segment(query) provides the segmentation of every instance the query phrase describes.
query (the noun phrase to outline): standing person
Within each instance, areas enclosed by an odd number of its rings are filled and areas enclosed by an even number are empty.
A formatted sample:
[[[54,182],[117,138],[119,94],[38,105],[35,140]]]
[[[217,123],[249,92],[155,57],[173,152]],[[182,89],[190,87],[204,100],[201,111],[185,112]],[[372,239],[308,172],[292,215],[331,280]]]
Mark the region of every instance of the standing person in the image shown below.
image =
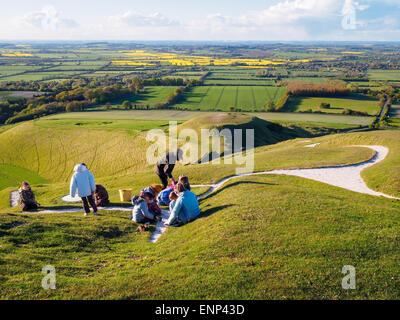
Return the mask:
[[[20,202],[20,208],[24,211],[28,211],[38,209],[39,204],[35,199],[34,193],[33,192],[28,182],[23,182],[20,189],[19,188]]]
[[[183,157],[183,151],[179,148],[176,153],[171,152],[169,153],[160,160],[157,164],[156,168],[156,172],[159,177],[164,189],[168,188],[168,177],[172,182],[174,186],[176,184],[176,182],[172,175],[175,165],[177,161],[182,161]]]
[[[86,217],[90,212],[89,203],[93,209],[94,215],[97,215],[97,207],[94,200],[93,196],[95,192],[96,188],[95,179],[93,175],[87,168],[85,164],[79,164],[74,167],[74,174],[71,179],[70,188],[70,193],[71,197],[75,197],[76,191],[78,191],[78,195],[82,198],[83,205],[85,212]]]
[[[108,193],[104,186],[100,185],[96,185],[95,196],[95,203],[97,207],[103,207],[108,206],[110,202]]]

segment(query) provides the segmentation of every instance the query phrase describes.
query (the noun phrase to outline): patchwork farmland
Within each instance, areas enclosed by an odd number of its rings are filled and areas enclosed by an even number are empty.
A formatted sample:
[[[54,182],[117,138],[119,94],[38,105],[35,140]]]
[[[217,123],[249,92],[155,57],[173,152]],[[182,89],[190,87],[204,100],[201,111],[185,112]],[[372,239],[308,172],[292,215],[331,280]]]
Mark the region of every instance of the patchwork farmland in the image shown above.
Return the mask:
[[[208,111],[231,111],[235,110],[248,111],[265,111],[265,106],[267,101],[272,101],[275,103],[281,98],[285,90],[283,87],[259,86],[202,86],[192,88],[184,94],[182,101],[175,105],[176,108],[181,109]]]

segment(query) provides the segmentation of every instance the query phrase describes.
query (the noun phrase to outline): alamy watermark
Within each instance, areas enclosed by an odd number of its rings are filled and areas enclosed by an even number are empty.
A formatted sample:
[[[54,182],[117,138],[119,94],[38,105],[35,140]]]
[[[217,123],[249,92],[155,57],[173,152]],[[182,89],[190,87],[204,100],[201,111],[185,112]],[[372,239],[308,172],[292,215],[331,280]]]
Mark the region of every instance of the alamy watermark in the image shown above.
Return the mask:
[[[342,20],[342,28],[345,30],[355,30],[357,21],[355,20],[357,19],[356,12],[356,8],[352,0],[345,0],[344,7],[343,5],[342,12],[343,17]]]
[[[203,163],[220,164],[222,155],[225,164],[233,164],[237,165],[236,174],[254,172],[254,129],[224,129],[220,130],[216,129],[200,129],[200,135],[196,130],[188,128],[178,131],[177,122],[173,121],[169,123],[169,129],[168,136],[162,129],[154,129],[149,131],[147,135],[147,141],[154,142],[148,149],[146,155],[148,164],[154,165],[165,155],[168,147],[169,151],[173,152],[177,150],[182,150],[181,159],[184,164],[195,163]]]
[[[350,265],[347,265],[342,268],[342,272],[345,276],[342,280],[342,288],[345,290],[355,290],[356,288],[356,271],[355,267]]]
[[[42,285],[43,289],[47,290],[52,289],[52,290],[56,289],[56,272],[55,267],[50,265],[47,265],[42,268],[42,273],[46,275],[42,278]]]

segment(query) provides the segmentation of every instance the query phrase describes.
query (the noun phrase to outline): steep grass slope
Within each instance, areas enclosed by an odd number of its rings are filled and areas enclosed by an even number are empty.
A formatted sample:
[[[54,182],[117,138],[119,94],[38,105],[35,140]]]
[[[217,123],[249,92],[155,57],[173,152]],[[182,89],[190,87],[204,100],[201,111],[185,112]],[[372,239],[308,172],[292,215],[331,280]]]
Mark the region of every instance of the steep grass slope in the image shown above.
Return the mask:
[[[134,131],[130,134],[124,132],[91,130],[77,126],[76,128],[56,128],[52,127],[48,128],[39,126],[32,122],[27,122],[8,130],[0,135],[0,162],[4,164],[10,164],[27,169],[52,182],[64,182],[68,180],[76,163],[86,163],[98,177],[116,174],[122,174],[145,168],[146,164],[145,152],[140,152],[147,149],[148,143],[144,134],[139,131]]]
[[[22,214],[16,209],[6,208],[10,189],[0,190],[0,298],[29,299],[154,299],[203,299],[397,299],[400,282],[397,275],[400,271],[398,264],[400,258],[398,213],[400,209],[399,201],[364,195],[300,178],[280,176],[257,176],[233,180],[215,193],[200,202],[203,215],[194,222],[180,228],[170,228],[156,244],[149,244],[149,233],[141,234],[136,232],[137,225],[128,220],[129,213],[107,212],[98,217],[83,217],[82,213],[40,215]],[[116,146],[89,159],[101,159],[103,166],[88,162],[98,173],[97,181],[107,186],[113,202],[117,202],[119,187],[132,187],[137,193],[142,187],[158,181],[152,168],[136,160],[146,147],[142,133],[128,134],[118,131],[105,132],[91,129],[45,128],[27,122],[0,134],[1,150],[4,162],[11,161],[27,165],[25,158],[39,154],[39,161],[33,161],[34,169],[41,174],[52,168],[51,163],[73,165],[87,150],[88,144],[70,143],[67,149],[58,148],[50,163],[50,146],[56,146],[57,139],[78,138],[83,133],[100,146],[106,145],[112,147],[112,139],[122,139],[126,145],[139,148],[126,151]],[[255,171],[348,164],[365,161],[373,155],[370,149],[348,147],[355,145],[385,145],[391,150],[385,161],[365,171],[363,174],[370,188],[400,197],[400,130],[334,135],[312,139],[299,139],[257,147],[255,151]],[[212,182],[235,173],[236,166],[224,164],[177,165],[175,174],[187,173],[193,184]],[[41,203],[47,207],[62,207],[59,197],[67,192],[68,185],[58,172],[51,184],[34,185],[34,189]],[[42,267],[49,264],[55,266],[57,274],[57,290],[46,291],[41,288]],[[357,272],[357,290],[344,291],[341,286],[343,276],[341,272],[343,265],[354,265]],[[241,125],[241,120],[211,123],[212,127]],[[129,169],[119,174],[114,162],[123,167],[130,165]],[[321,143],[318,147],[309,149],[303,146],[314,143]],[[122,154],[123,163],[117,162]],[[25,143],[32,148],[22,148]]]

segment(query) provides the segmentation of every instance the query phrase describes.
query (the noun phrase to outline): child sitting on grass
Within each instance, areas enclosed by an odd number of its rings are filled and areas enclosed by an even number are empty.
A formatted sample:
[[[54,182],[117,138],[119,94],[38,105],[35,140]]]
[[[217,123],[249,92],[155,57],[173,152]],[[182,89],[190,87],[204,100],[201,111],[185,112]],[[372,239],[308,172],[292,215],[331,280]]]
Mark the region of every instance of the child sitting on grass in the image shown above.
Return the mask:
[[[33,192],[28,182],[23,182],[20,189],[19,188],[20,202],[20,207],[23,211],[27,211],[34,210],[38,209],[39,204],[35,199],[34,193]]]
[[[150,223],[160,221],[161,219],[149,210],[149,205],[153,200],[153,195],[148,192],[143,192],[137,199],[133,201],[134,206],[132,214],[132,221],[143,225],[138,227],[139,231],[143,232],[147,230],[147,223]]]
[[[170,203],[169,206],[170,212],[171,212],[175,205],[178,198],[177,192],[176,194],[174,191],[170,193],[169,198]]]
[[[156,200],[159,193],[163,190],[163,186],[162,185],[158,185],[154,184],[156,185],[151,185],[150,187],[144,188],[141,192],[140,196],[145,195],[143,194],[148,193],[152,195],[152,199],[150,203],[148,205],[149,210],[153,212],[153,213],[157,215],[161,215],[163,213],[162,212],[157,203],[157,200]]]
[[[186,190],[190,191],[191,189],[189,181],[189,178],[187,176],[183,175],[182,174],[179,178],[179,182],[177,183],[182,183]]]
[[[178,197],[176,201],[170,205],[170,216],[168,220],[165,224],[171,226],[180,226],[190,222],[197,218],[200,214],[200,210],[198,202],[197,197],[194,193],[186,189],[182,183],[178,183],[175,189],[175,193],[177,193]]]

